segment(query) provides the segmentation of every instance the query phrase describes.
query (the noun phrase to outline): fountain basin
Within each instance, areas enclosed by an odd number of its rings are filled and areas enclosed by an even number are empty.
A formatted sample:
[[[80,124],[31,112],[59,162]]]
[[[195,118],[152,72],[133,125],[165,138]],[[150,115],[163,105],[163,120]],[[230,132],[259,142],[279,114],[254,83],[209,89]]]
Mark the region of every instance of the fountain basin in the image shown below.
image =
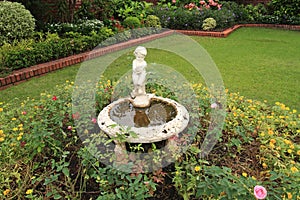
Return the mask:
[[[161,116],[166,119],[165,121],[157,122],[158,120],[152,122],[152,114],[156,112],[151,111],[151,105],[148,111],[144,111],[146,115],[143,121],[136,125],[131,121],[134,121],[135,114],[138,114],[139,110],[130,110],[129,114],[129,120],[131,114],[132,119],[127,122],[118,121],[116,117],[112,117],[112,113],[117,106],[124,104],[124,105],[128,104],[130,106],[126,110],[130,109],[131,98],[122,98],[117,100],[113,102],[107,106],[99,113],[97,121],[100,128],[102,130],[111,137],[115,137],[123,132],[120,130],[125,130],[128,128],[137,134],[137,137],[128,136],[126,141],[130,143],[151,143],[166,140],[173,136],[177,135],[181,132],[187,127],[189,120],[189,115],[185,107],[173,100],[166,98],[156,96],[152,94],[147,94],[147,95],[151,102],[160,102],[164,105],[171,107],[175,110],[173,111],[168,108],[166,114],[160,114],[162,113],[155,114]],[[138,116],[137,118],[142,120],[142,117]],[[158,108],[157,104],[153,104]]]

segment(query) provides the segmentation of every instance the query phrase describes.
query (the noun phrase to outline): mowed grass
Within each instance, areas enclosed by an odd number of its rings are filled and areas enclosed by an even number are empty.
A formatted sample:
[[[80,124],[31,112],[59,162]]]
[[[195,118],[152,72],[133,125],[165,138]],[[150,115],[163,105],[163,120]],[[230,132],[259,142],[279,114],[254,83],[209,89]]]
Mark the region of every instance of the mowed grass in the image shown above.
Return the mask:
[[[300,110],[300,32],[274,29],[260,28],[241,28],[236,31],[226,38],[193,37],[193,39],[200,43],[209,53],[217,65],[222,75],[225,86],[232,92],[238,92],[242,95],[252,99],[256,99],[261,101],[266,100],[272,104],[277,101],[284,103],[292,108]]]
[[[294,109],[300,109],[300,89],[299,85],[300,73],[300,32],[275,29],[259,28],[240,28],[226,38],[196,37],[191,37],[204,47],[212,57],[219,69],[226,87],[232,92],[238,92],[242,95],[248,98],[260,100],[266,100],[272,104],[277,101],[284,103]],[[74,81],[80,65],[72,66],[29,81],[7,89],[0,92],[0,101],[8,102],[15,98],[22,100],[28,97],[34,98],[38,98],[40,93],[51,89],[67,80]],[[190,82],[202,82],[201,78],[189,63],[175,55],[158,50],[150,49],[146,59],[150,63],[154,62],[159,63],[166,64],[173,67],[187,78]],[[130,69],[132,60],[135,58],[130,52],[122,56],[113,63],[103,75],[112,79],[116,79]]]

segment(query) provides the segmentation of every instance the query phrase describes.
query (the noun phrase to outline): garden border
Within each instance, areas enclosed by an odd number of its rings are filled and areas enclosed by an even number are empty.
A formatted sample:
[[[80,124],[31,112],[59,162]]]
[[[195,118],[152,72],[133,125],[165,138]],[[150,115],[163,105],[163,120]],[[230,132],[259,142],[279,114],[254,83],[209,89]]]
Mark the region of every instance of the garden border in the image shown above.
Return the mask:
[[[165,32],[127,41],[117,44],[87,52],[74,55],[64,58],[49,62],[36,65],[30,67],[15,71],[11,74],[3,78],[0,78],[0,90],[3,90],[11,86],[16,85],[23,82],[28,80],[33,77],[41,76],[53,71],[69,66],[80,63],[87,59],[91,59],[113,52],[146,42],[147,42],[170,35],[175,32],[181,33],[186,35],[195,36],[204,36],[224,38],[230,35],[234,31],[239,28],[244,27],[255,27],[276,28],[280,28],[290,30],[300,30],[300,25],[289,25],[267,24],[240,24],[229,28],[221,32],[205,31],[179,30],[170,30]]]

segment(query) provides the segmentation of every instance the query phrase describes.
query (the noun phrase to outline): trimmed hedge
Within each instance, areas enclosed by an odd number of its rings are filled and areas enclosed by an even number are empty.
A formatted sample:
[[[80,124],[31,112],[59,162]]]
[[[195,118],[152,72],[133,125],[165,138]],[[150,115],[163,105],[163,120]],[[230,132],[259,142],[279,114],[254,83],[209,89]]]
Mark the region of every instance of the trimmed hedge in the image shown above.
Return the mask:
[[[38,64],[80,53],[84,52],[89,51],[100,45],[102,47],[111,45],[117,43],[126,41],[132,39],[139,38],[150,34],[157,33],[162,30],[159,28],[145,28],[129,30],[125,32],[121,32],[113,37],[113,33],[111,29],[106,28],[102,28],[98,34],[94,32],[89,35],[82,35],[78,33],[69,32],[64,34],[69,36],[65,38],[61,38],[56,34],[48,34],[44,40],[40,42],[35,42],[31,40],[29,45],[13,46],[6,48],[0,48],[0,77],[11,73],[11,71],[29,67]]]
[[[7,49],[1,49],[0,64],[0,75],[4,76],[14,70],[25,68],[38,64],[65,57],[87,51],[92,49],[109,37],[113,35],[112,31],[106,28],[102,28],[99,34],[93,34],[89,36],[82,36],[77,34],[77,37],[69,38],[59,38],[57,34],[48,34],[46,40],[39,42],[32,42],[32,44],[28,46],[14,46]]]

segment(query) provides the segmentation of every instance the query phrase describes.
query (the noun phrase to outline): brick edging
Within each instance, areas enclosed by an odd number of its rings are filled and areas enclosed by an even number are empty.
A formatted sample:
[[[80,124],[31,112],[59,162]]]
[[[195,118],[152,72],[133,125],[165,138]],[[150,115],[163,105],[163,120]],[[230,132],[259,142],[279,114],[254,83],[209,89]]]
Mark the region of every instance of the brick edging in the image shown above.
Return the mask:
[[[175,32],[181,33],[187,35],[203,36],[216,37],[226,37],[230,34],[235,30],[241,27],[258,27],[277,28],[281,28],[291,30],[300,30],[300,25],[288,25],[266,24],[239,24],[225,30],[221,32],[203,31],[181,30],[171,30],[163,32],[164,33],[155,34],[136,39],[131,40],[117,44],[83,53],[56,60],[26,68],[16,71],[6,77],[0,79],[0,90],[2,90],[25,81],[33,77],[40,76],[53,71],[69,66],[80,63],[87,59],[91,59],[113,52],[146,42],[147,42],[173,34]]]
[[[222,37],[224,38],[228,36],[234,31],[239,28],[244,27],[256,27],[275,28],[280,28],[290,30],[300,30],[300,25],[290,25],[272,24],[239,24],[220,32],[206,31],[202,31],[184,30],[176,30],[176,32],[192,36],[201,36],[218,37]]]

